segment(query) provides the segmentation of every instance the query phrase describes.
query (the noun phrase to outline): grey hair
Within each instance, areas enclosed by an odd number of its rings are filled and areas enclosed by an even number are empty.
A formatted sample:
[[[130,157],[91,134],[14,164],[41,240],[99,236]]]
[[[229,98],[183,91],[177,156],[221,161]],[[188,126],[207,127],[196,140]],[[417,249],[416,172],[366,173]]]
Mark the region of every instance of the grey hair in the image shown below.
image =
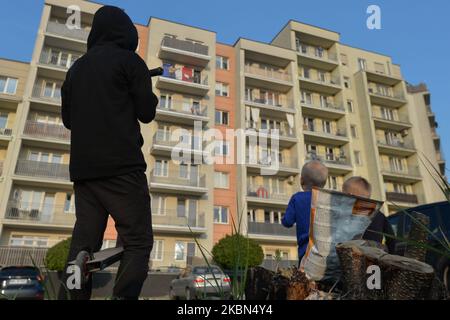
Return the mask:
[[[344,183],[342,188],[343,192],[346,192],[350,186],[350,185],[355,184],[357,184],[366,191],[370,194],[372,193],[372,189],[371,185],[368,181],[368,180],[362,177],[358,176],[354,177],[352,177],[346,180]]]
[[[303,182],[305,191],[312,189],[314,187],[323,188],[326,184],[328,176],[328,171],[327,167],[323,165],[319,160],[315,160],[307,163],[303,166],[302,170],[301,175]]]

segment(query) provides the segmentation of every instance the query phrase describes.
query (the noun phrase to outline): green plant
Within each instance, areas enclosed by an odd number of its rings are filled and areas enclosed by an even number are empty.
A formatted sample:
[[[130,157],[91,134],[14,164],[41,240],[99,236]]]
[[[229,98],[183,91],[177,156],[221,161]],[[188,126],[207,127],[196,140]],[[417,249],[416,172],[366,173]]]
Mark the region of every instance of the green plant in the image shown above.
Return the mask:
[[[66,263],[70,248],[71,238],[62,241],[58,243],[54,246],[49,249],[46,255],[45,260],[45,265],[48,270],[59,271],[63,271]]]
[[[228,235],[220,240],[212,249],[212,255],[215,262],[225,269],[233,269],[237,267],[241,268],[246,267],[254,267],[260,265],[263,261],[264,256],[263,251],[260,245],[254,241],[240,234],[231,234],[233,235]],[[245,250],[242,248],[248,248]]]

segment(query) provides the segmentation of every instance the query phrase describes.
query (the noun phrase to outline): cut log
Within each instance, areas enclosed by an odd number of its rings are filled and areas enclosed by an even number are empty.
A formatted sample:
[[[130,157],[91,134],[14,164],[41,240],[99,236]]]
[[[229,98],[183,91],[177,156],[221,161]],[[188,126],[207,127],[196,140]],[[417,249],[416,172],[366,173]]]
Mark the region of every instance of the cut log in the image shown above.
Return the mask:
[[[372,265],[378,265],[381,257],[382,257],[388,254],[379,248],[377,244],[369,241],[360,240],[356,240],[340,244],[335,247],[340,261],[341,269],[341,278],[343,295],[345,299],[356,300],[376,300],[383,299],[384,295],[382,290],[369,290],[367,286],[367,281],[370,274],[367,273],[368,268]]]
[[[305,300],[311,293],[313,286],[314,288],[314,283],[308,280],[305,274],[299,270],[297,268],[294,273],[289,282],[289,285],[287,291],[287,300]]]
[[[423,300],[428,299],[431,295],[430,293],[435,275],[433,268],[429,265],[413,259],[405,257],[390,255],[385,255],[380,260],[380,265],[382,273],[382,283],[386,296],[385,298],[389,300]]]
[[[251,301],[256,300],[267,300],[271,290],[272,282],[274,276],[274,272],[273,272],[261,267],[256,267],[248,269],[247,277],[247,281],[246,285],[245,290],[246,299]]]
[[[429,217],[424,215],[420,213],[415,212],[410,215],[416,219],[416,220],[411,219],[411,228],[408,237],[408,241],[412,241],[415,243],[408,243],[406,247],[405,253],[405,257],[411,258],[423,262],[425,261],[427,249],[422,246],[427,243],[429,232],[425,229],[429,227],[430,220]]]

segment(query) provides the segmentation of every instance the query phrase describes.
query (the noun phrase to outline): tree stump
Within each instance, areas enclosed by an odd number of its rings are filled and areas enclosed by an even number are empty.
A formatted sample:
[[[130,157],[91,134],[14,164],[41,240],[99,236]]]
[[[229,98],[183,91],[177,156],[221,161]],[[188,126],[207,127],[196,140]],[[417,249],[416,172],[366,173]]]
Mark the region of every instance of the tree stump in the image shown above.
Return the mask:
[[[304,273],[297,269],[296,268],[289,282],[289,285],[287,291],[287,300],[304,300],[311,294],[312,288],[314,284],[310,281],[309,281]]]
[[[429,217],[424,215],[420,213],[415,212],[410,215],[418,220],[416,221],[411,218],[411,228],[408,237],[408,241],[414,241],[414,243],[408,243],[405,250],[405,257],[411,258],[419,261],[424,262],[426,257],[427,249],[423,245],[427,244],[429,232],[425,229],[428,228],[430,223]]]
[[[367,271],[370,265],[378,265],[381,257],[388,254],[382,250],[373,242],[361,240],[356,240],[340,244],[335,247],[339,258],[342,272],[341,277],[343,293],[344,299],[357,300],[376,300],[383,299],[383,295],[382,290],[369,290],[367,286],[367,280],[370,275]]]
[[[253,268],[250,268],[247,273],[247,281],[245,289],[246,300],[267,300],[272,287],[272,283],[274,276],[274,272],[273,272],[261,267],[257,267]]]
[[[413,259],[405,257],[390,255],[381,256],[380,264],[382,275],[382,285],[385,292],[385,298],[389,300],[423,300],[428,299],[431,295],[430,293],[435,276],[433,268],[429,265]]]

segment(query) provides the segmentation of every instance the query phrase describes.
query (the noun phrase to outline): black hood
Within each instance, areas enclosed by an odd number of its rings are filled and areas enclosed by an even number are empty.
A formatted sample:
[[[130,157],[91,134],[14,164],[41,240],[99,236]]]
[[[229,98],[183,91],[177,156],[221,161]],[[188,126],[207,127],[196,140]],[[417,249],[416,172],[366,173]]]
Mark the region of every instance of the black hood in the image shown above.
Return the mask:
[[[97,45],[114,44],[126,50],[135,51],[138,45],[138,34],[136,28],[128,15],[120,8],[112,6],[104,6],[95,13],[93,21],[92,29],[89,35],[87,44],[88,50]]]

